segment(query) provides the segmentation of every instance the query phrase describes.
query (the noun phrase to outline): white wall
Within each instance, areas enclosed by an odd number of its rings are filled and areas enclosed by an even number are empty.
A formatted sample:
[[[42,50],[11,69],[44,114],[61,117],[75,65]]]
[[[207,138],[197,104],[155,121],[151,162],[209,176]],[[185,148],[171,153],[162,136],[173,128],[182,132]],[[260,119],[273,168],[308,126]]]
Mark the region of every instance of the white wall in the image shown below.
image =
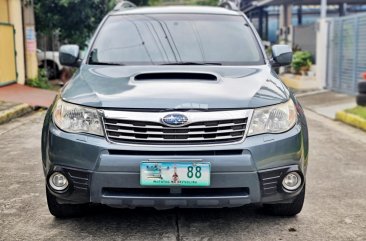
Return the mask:
[[[320,19],[317,23],[316,45],[316,77],[317,81],[320,85],[319,88],[324,88],[326,85],[327,62],[328,37],[328,32],[329,24],[326,19]]]
[[[9,22],[14,25],[16,31],[15,36],[15,46],[17,54],[16,59],[17,64],[18,82],[20,84],[24,84],[25,80],[25,73],[24,52],[23,27],[22,16],[22,8],[21,1],[19,0],[10,0],[8,1],[9,13]]]

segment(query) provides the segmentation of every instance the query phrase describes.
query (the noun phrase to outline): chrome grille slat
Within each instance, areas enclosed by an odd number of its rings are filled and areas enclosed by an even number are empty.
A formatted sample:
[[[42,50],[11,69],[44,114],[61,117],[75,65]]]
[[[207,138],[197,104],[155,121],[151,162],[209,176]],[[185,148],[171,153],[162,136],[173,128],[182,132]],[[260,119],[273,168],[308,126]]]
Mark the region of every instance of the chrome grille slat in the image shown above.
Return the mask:
[[[238,132],[243,131],[244,133],[245,129],[243,128],[241,129],[235,129],[237,130],[232,129],[224,130],[220,130],[212,132],[199,131],[181,132],[176,132],[172,133],[168,132],[148,131],[144,132],[140,132],[132,130],[118,130],[106,129],[107,132],[114,132],[123,133],[134,134],[134,133],[138,134],[157,135],[168,135],[166,136],[173,135],[185,135],[190,134],[188,135],[209,134],[215,134],[220,133],[218,134],[227,133]]]
[[[139,128],[158,129],[163,129],[161,128],[168,129],[178,129],[182,130],[187,129],[187,130],[194,129],[211,128],[222,127],[237,126],[242,125],[247,123],[245,122],[246,123],[230,124],[220,124],[217,126],[209,127],[211,126],[199,125],[192,125],[188,127],[186,126],[178,128],[166,127],[162,125],[156,125],[152,126],[152,125],[141,126],[131,125],[133,124],[117,123],[117,124],[106,122],[109,119],[105,119],[105,125],[119,126],[124,127]]]
[[[207,141],[218,140],[237,139],[237,137],[230,136],[226,136],[215,138],[205,138],[197,137],[186,139],[173,139],[155,138],[138,138],[126,136],[120,137],[119,137],[114,136],[110,138],[117,139],[126,140],[130,140],[149,141],[157,141],[176,142],[187,142],[187,140],[190,141]]]
[[[252,110],[236,110],[232,111],[202,112],[181,112],[188,117],[189,122],[185,126],[177,127],[166,126],[159,120],[170,113],[164,112],[161,113],[157,112],[138,112],[116,111],[104,111],[103,120],[105,132],[108,140],[116,143],[150,145],[192,145],[233,143],[244,139],[248,123]]]

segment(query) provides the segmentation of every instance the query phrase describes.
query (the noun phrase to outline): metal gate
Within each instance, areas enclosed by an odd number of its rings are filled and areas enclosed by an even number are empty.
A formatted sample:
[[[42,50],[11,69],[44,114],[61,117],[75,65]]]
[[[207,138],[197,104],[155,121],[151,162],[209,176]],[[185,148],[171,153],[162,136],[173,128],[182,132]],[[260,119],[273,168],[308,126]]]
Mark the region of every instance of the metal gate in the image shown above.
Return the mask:
[[[357,94],[357,83],[362,80],[362,73],[366,71],[366,14],[359,14],[351,16],[329,19],[329,29],[328,36],[329,46],[328,44],[327,88],[336,91],[351,94]]]
[[[15,48],[14,29],[13,25],[5,23],[0,23],[0,79],[0,86],[16,82],[17,78]]]

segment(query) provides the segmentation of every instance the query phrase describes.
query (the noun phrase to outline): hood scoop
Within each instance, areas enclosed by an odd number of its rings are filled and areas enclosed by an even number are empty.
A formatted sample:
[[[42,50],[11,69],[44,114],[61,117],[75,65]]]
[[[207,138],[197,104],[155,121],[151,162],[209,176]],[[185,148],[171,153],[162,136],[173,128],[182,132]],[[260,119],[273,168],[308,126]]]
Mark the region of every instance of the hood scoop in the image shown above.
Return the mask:
[[[186,72],[155,72],[153,73],[144,73],[136,75],[134,78],[135,81],[144,81],[165,80],[189,80],[208,81],[216,81],[219,79],[216,75],[208,73],[204,73]]]

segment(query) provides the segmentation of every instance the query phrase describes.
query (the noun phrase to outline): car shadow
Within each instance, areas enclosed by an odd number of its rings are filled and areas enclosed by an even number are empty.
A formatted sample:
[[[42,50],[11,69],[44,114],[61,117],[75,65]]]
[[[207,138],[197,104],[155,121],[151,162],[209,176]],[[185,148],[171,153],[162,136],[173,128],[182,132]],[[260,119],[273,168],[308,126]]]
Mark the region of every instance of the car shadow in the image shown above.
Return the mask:
[[[118,209],[105,206],[98,206],[91,208],[87,215],[83,217],[70,219],[54,219],[51,225],[56,227],[61,227],[66,236],[73,235],[71,236],[79,235],[80,239],[104,239],[107,237],[114,237],[111,239],[134,240],[178,240],[182,239],[191,240],[208,240],[220,238],[224,240],[227,235],[230,237],[240,237],[245,231],[249,236],[250,230],[257,234],[262,231],[267,231],[276,226],[288,226],[288,224],[293,223],[296,218],[289,218],[268,216],[255,206],[248,205],[243,207],[235,208],[209,209],[180,209],[158,210],[147,208],[125,209]]]

